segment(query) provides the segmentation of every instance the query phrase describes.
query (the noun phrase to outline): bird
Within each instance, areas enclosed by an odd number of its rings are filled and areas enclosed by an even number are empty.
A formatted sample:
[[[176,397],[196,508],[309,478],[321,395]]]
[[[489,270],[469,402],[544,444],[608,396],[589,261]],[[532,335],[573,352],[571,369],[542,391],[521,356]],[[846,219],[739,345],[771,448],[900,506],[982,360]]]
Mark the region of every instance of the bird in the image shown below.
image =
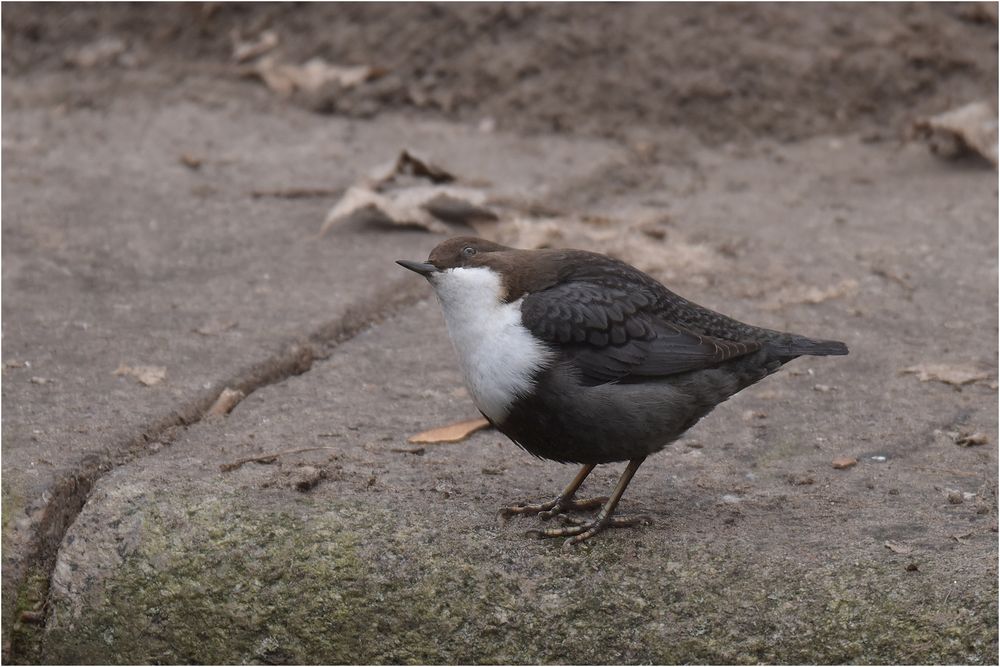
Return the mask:
[[[614,513],[628,485],[646,458],[662,450],[723,402],[799,356],[848,355],[846,344],[749,325],[683,298],[647,274],[622,261],[600,253],[569,249],[517,249],[478,237],[462,236],[443,241],[430,252],[428,261],[397,260],[398,264],[425,277],[435,292],[467,387],[477,408],[494,427],[527,452],[543,459],[582,466],[576,476],[554,499],[543,503],[520,503],[501,509],[502,516],[537,515],[544,519],[562,516],[565,525],[528,532],[542,538],[566,538],[566,546],[581,543],[610,528],[652,523],[648,516],[621,517]],[[579,500],[576,492],[598,464],[628,463],[610,496]],[[567,512],[599,509],[591,521],[568,517]]]

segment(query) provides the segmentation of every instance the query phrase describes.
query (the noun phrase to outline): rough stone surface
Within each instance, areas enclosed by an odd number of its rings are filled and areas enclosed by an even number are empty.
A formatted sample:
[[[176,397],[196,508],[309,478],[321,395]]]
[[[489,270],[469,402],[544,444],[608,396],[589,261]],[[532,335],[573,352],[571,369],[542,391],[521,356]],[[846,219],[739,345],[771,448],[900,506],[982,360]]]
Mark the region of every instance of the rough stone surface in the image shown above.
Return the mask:
[[[659,7],[253,5],[130,6],[11,4],[3,9],[3,658],[15,662],[332,662],[997,663],[997,192],[995,171],[975,160],[941,161],[905,139],[915,117],[996,95],[996,14],[994,5],[682,5]],[[523,535],[536,519],[495,520],[503,503],[550,498],[575,471],[533,459],[488,430],[461,444],[409,447],[406,435],[475,415],[426,286],[391,260],[422,257],[441,237],[410,229],[347,225],[316,238],[323,216],[346,186],[407,147],[500,194],[590,216],[591,246],[636,262],[685,296],[753,323],[846,340],[853,353],[844,359],[801,360],[737,397],[640,470],[621,509],[653,515],[654,526],[611,532],[573,551]],[[373,82],[281,99],[231,61],[232,44],[274,29],[281,41],[273,56],[295,64],[317,55],[337,64],[374,64],[388,70]],[[248,395],[228,415],[206,416],[225,386]],[[529,231],[556,244],[577,233],[550,220]],[[620,471],[598,469],[585,491],[606,494]],[[960,386],[902,371],[919,367],[974,380]],[[141,383],[122,366],[163,368]],[[625,233],[615,223],[651,222]]]
[[[958,390],[897,372],[921,358],[955,358],[992,367],[989,337],[967,336],[959,351],[938,337],[916,337],[938,312],[953,325],[989,321],[995,294],[992,178],[987,172],[955,172],[913,149],[891,154],[848,141],[827,159],[819,176],[797,177],[832,148],[824,139],[786,150],[775,175],[768,155],[724,159],[707,152],[700,164],[712,177],[678,209],[676,226],[719,238],[752,234],[768,251],[727,258],[723,269],[737,277],[778,267],[809,286],[852,275],[864,286],[850,295],[817,304],[767,308],[771,294],[748,296],[742,280],[685,281],[684,294],[748,320],[846,339],[853,355],[842,359],[804,359],[719,408],[680,442],[643,465],[620,510],[652,514],[654,526],[610,532],[573,551],[523,535],[537,519],[496,520],[501,504],[551,496],[574,474],[572,468],[533,459],[490,430],[459,444],[426,446],[423,455],[401,452],[408,434],[476,414],[463,389],[435,302],[425,301],[342,345],[307,373],[255,392],[225,418],[203,422],[183,432],[170,447],[104,477],[64,542],[52,581],[51,613],[41,654],[51,661],[178,662],[738,662],[994,662],[996,655],[996,456],[993,450],[963,448],[933,434],[966,423],[996,436],[995,391],[982,383]],[[912,291],[872,272],[868,253],[910,275]],[[619,470],[607,466],[586,483],[585,492],[607,493]],[[294,488],[302,466],[324,470],[325,478],[306,494]],[[853,188],[846,224],[825,208]],[[284,451],[275,461],[219,471],[232,461]],[[978,494],[976,503],[949,505],[946,488]],[[962,291],[937,275],[950,267],[966,274]],[[858,466],[836,471],[829,463],[840,454],[858,457]],[[700,220],[693,212],[710,207],[741,212]],[[909,232],[904,244],[892,230],[903,219]],[[747,188],[729,188],[736,178],[747,178]]]
[[[148,94],[148,79],[137,79],[137,88],[115,95],[105,112],[64,106],[47,95],[74,84],[65,75],[39,80],[5,82],[3,238],[3,315],[4,321],[3,420],[4,582],[13,589],[39,554],[50,556],[99,472],[120,461],[154,452],[173,437],[173,427],[198,419],[227,385],[248,390],[306,368],[343,329],[358,328],[387,308],[424,296],[427,288],[401,275],[391,260],[425,253],[426,234],[407,229],[393,232],[347,226],[316,237],[326,211],[352,182],[406,148],[427,154],[473,178],[502,183],[498,191],[534,196],[613,157],[618,150],[608,144],[489,136],[472,129],[388,119],[372,124],[318,117],[300,110],[279,108],[249,85],[227,86],[204,80],[189,83],[182,98]],[[294,187],[328,188],[330,198],[253,198],[252,191]],[[165,379],[148,387],[130,375],[114,373],[123,365],[164,367]],[[181,163],[184,155],[198,156],[202,164],[195,170]],[[4,619],[10,619],[14,596],[4,596]]]

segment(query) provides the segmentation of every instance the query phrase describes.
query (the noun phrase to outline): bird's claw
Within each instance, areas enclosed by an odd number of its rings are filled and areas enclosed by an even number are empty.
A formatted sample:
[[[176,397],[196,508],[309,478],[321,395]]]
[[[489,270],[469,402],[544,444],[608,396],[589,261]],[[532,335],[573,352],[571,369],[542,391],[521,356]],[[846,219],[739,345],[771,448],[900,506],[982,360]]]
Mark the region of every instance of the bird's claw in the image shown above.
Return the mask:
[[[631,517],[604,517],[588,522],[569,517],[564,517],[564,526],[559,528],[533,529],[526,532],[527,535],[539,538],[568,537],[563,547],[571,547],[592,537],[608,528],[631,527],[641,525],[651,525],[653,521],[652,517],[643,514]]]
[[[529,515],[536,514],[544,521],[571,511],[585,511],[595,509],[604,505],[608,498],[604,496],[582,500],[564,499],[560,497],[548,502],[539,504],[521,504],[503,508],[498,512],[498,516],[503,519],[508,519],[513,516],[520,515]]]

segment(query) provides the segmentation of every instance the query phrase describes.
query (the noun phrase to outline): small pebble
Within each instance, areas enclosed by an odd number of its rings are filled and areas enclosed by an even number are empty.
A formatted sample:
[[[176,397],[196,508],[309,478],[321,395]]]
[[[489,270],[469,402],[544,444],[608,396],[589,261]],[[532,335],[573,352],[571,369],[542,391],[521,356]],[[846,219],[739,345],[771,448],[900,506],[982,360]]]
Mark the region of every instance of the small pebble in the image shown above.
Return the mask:
[[[838,469],[846,469],[852,467],[858,463],[858,459],[851,457],[838,457],[833,460],[831,464],[833,468]]]

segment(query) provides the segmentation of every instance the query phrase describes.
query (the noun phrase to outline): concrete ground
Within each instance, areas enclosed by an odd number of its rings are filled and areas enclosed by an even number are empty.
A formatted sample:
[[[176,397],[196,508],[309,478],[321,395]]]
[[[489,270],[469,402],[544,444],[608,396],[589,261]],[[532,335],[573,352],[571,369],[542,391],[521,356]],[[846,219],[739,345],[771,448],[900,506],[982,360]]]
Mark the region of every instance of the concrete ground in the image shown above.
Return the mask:
[[[190,73],[183,81],[147,70],[115,81],[63,72],[3,80],[3,616],[6,660],[28,663],[290,662],[555,663],[997,663],[997,191],[995,170],[973,161],[944,162],[917,144],[870,142],[850,133],[781,144],[768,140],[709,148],[685,140],[645,147],[618,141],[489,131],[467,124],[382,115],[370,121],[321,116],[286,105],[249,83]],[[725,404],[680,441],[642,466],[620,510],[651,514],[653,526],[609,532],[574,550],[523,535],[538,519],[497,520],[502,504],[552,497],[575,471],[534,459],[489,430],[458,444],[412,447],[405,438],[427,428],[474,416],[436,305],[422,281],[392,264],[396,258],[421,259],[442,237],[415,229],[347,225],[317,237],[324,215],[348,185],[409,147],[505,195],[582,213],[660,212],[667,231],[647,242],[640,259],[670,255],[672,246],[698,247],[698,261],[656,270],[679,293],[745,321],[848,342],[849,358],[801,359]],[[974,371],[981,379],[959,386],[903,372],[922,363]],[[227,417],[206,414],[226,386],[248,394]],[[591,476],[585,490],[606,494],[621,470],[609,465]],[[164,378],[146,386],[121,366],[165,368]],[[291,188],[323,189],[328,195],[290,198],[252,194]],[[859,460],[852,468],[832,467],[842,456]],[[978,432],[986,444],[956,444]]]

